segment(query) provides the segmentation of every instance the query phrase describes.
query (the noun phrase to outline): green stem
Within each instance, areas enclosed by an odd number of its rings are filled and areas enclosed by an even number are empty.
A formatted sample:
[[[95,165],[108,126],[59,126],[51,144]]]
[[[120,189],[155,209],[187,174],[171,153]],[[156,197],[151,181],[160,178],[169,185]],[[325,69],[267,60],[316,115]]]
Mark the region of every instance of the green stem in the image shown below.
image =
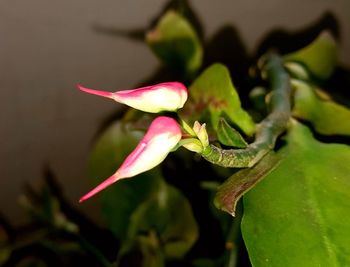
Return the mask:
[[[257,163],[261,158],[274,148],[278,136],[285,131],[291,115],[290,92],[290,78],[283,66],[283,60],[277,55],[272,53],[267,56],[265,69],[266,68],[271,89],[269,107],[271,111],[269,115],[259,124],[257,128],[255,141],[246,148],[244,149],[230,149],[228,150],[219,148],[213,145],[206,147],[202,153],[203,158],[210,162],[224,167],[239,168],[250,167]]]
[[[238,206],[236,215],[237,215],[232,221],[230,228],[230,229],[227,235],[226,246],[226,261],[224,266],[227,267],[234,267],[238,266],[238,262],[239,252],[243,242],[241,234],[241,222],[242,218],[243,208],[242,202],[240,202]]]

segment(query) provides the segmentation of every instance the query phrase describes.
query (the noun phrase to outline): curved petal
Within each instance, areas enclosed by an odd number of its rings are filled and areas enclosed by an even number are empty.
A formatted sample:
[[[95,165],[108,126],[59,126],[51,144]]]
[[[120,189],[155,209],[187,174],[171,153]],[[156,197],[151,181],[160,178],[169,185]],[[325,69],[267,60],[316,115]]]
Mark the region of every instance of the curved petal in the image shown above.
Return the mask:
[[[125,160],[120,167],[114,174],[81,198],[79,202],[83,202],[117,181],[124,178],[129,178],[151,169],[160,164],[181,139],[182,136],[180,127],[176,121],[172,118],[161,116],[154,119],[145,135],[133,151]]]
[[[178,82],[165,82],[167,83],[162,83],[151,86],[143,87],[130,90],[126,90],[118,91],[113,93],[111,92],[102,91],[91,89],[84,87],[78,84],[78,88],[82,91],[92,94],[100,96],[109,98],[115,100],[115,101],[146,112],[157,113],[163,111],[175,111],[182,108],[188,97],[187,89],[182,83]]]

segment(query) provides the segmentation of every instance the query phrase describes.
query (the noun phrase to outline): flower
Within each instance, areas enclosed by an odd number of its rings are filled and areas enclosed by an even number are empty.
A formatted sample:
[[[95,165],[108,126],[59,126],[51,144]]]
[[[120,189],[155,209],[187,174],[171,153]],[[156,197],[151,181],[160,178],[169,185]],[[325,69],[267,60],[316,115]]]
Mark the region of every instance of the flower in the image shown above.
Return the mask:
[[[90,89],[79,85],[77,86],[80,90],[88,93],[110,98],[120,103],[125,104],[136,109],[152,113],[157,113],[163,111],[175,111],[182,108],[188,97],[187,89],[182,83],[178,82],[167,82],[149,86],[130,90],[126,90],[114,92],[109,92]]]
[[[193,128],[194,131],[201,143],[204,149],[205,148],[208,146],[209,146],[209,139],[208,134],[206,130],[206,125],[204,122],[202,125],[197,121],[195,121]]]
[[[173,118],[161,116],[153,120],[147,132],[134,150],[126,159],[115,173],[91,191],[82,197],[79,202],[85,201],[86,200],[107,187],[121,179],[128,178],[149,170],[161,163],[172,149],[176,146],[181,139],[182,136],[181,129],[177,122]]]
[[[193,152],[200,153],[202,153],[205,148],[209,146],[209,139],[208,134],[206,130],[206,125],[205,123],[201,124],[197,121],[195,121],[193,128],[189,128],[188,124],[183,121],[182,120],[182,124],[186,127],[186,131],[191,134],[192,138],[188,138],[182,139],[180,143],[179,141],[179,146],[182,146],[189,150]]]

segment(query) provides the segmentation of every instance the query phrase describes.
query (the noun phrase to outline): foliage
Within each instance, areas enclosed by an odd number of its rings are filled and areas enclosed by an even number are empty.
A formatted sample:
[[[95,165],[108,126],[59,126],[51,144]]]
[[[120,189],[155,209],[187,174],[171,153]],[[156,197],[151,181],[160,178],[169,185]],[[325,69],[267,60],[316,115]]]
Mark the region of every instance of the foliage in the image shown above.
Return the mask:
[[[339,98],[339,90],[333,87],[332,78],[337,72],[337,43],[330,32],[324,31],[311,43],[302,48],[283,55],[268,50],[253,64],[249,71],[242,66],[245,76],[233,79],[237,70],[230,68],[237,65],[214,62],[211,58],[235,58],[217,49],[214,54],[223,53],[222,57],[210,57],[216,47],[205,39],[200,25],[187,0],[170,1],[145,36],[145,41],[161,63],[161,72],[149,80],[161,82],[167,77],[175,77],[189,87],[189,98],[184,107],[177,112],[162,114],[177,120],[183,132],[181,140],[162,164],[135,177],[119,181],[99,194],[99,204],[105,225],[103,229],[90,221],[67,202],[51,174],[41,190],[29,190],[21,202],[31,216],[30,228],[23,234],[14,235],[10,224],[0,217],[0,264],[7,266],[18,264],[36,264],[40,266],[56,266],[86,264],[90,266],[136,266],[151,267],[174,266],[213,267],[256,266],[350,266],[350,205],[350,168],[349,125],[350,109],[332,100]],[[100,131],[91,150],[89,162],[89,179],[94,186],[113,174],[140,141],[150,123],[157,115],[128,109]],[[274,51],[285,51],[283,47],[269,47]],[[251,64],[256,57],[252,56],[244,64]],[[193,155],[187,149],[198,154]]]

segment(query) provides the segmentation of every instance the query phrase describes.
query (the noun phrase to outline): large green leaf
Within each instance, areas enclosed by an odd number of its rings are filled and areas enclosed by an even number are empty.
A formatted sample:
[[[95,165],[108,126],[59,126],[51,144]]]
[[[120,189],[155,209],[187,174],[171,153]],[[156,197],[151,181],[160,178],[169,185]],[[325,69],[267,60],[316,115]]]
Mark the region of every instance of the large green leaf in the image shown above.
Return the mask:
[[[322,99],[317,95],[313,87],[303,82],[294,83],[296,90],[295,89],[294,99],[293,116],[309,122],[312,124],[316,131],[324,135],[350,135],[350,109],[349,109],[330,100]]]
[[[284,58],[287,62],[289,61],[293,61],[301,63],[306,66],[311,73],[320,79],[325,79],[329,78],[333,71],[337,62],[337,46],[336,42],[330,33],[326,31],[324,31],[309,45],[295,52],[285,55]]]
[[[152,232],[148,235],[140,235],[136,238],[128,241],[123,246],[119,252],[117,260],[114,266],[121,267],[137,266],[138,267],[165,267],[165,262],[164,255],[160,249],[158,240],[155,232]]]
[[[111,186],[99,194],[101,202],[101,209],[108,225],[118,238],[125,238],[131,214],[142,201],[149,197],[153,192],[157,191],[161,180],[159,168],[155,168],[130,179],[124,179]],[[118,122],[107,129],[99,138],[92,151],[89,163],[89,175],[94,186],[98,184],[115,172],[130,152],[135,148],[143,133],[139,131],[130,130],[125,123]]]
[[[211,126],[215,129],[217,129],[220,117],[224,117],[226,116],[244,132],[248,135],[252,135],[255,128],[255,124],[247,112],[242,109],[239,96],[232,82],[229,71],[223,64],[213,64],[204,71],[193,83],[189,88],[190,98],[186,104],[183,113],[183,117],[188,117],[193,120],[199,120],[204,116],[209,114]]]
[[[244,214],[242,222],[242,231],[251,261],[254,267],[266,266],[271,267],[285,267],[342,266],[349,266],[350,260],[350,147],[342,144],[326,144],[316,141],[307,127],[294,122],[290,129],[286,138],[287,144],[277,153],[283,158],[280,165],[244,196]]]
[[[166,64],[178,71],[186,73],[193,73],[202,65],[203,49],[199,39],[193,27],[183,16],[172,10],[170,10],[162,16],[155,28],[146,35],[146,41],[157,56]]]

